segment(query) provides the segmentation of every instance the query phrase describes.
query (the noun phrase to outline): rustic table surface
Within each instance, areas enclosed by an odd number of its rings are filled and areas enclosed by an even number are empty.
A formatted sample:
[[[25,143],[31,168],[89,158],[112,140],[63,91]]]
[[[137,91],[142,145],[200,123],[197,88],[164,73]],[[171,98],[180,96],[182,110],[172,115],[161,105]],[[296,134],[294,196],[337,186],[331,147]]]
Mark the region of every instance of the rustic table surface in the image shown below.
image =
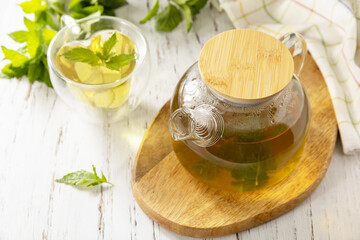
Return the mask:
[[[139,26],[147,37],[150,47],[153,69],[148,90],[144,94],[144,100],[137,110],[131,113],[122,122],[103,126],[89,124],[79,120],[57,96],[54,91],[39,83],[29,84],[27,79],[15,80],[0,79],[0,239],[142,239],[190,239],[171,232],[161,227],[146,216],[136,203],[131,191],[131,169],[136,153],[146,129],[160,107],[170,98],[176,83],[187,68],[196,60],[203,45],[207,40],[216,34],[232,28],[232,24],[224,13],[219,13],[207,6],[197,17],[192,30],[187,34],[183,23],[172,33],[159,33],[154,30],[154,22]],[[329,170],[323,181],[311,196],[294,209],[276,219],[255,228],[236,234],[226,236],[220,239],[347,239],[360,240],[360,156],[344,156],[338,140]],[[57,183],[53,181],[69,172],[83,169],[90,170],[93,163],[115,186],[96,187],[89,190],[79,190],[67,185]],[[16,45],[6,34],[12,31],[23,29],[22,12],[15,2],[1,0],[0,5],[0,44],[14,49]],[[131,4],[118,10],[116,15],[136,23],[146,14],[152,1],[128,0]]]

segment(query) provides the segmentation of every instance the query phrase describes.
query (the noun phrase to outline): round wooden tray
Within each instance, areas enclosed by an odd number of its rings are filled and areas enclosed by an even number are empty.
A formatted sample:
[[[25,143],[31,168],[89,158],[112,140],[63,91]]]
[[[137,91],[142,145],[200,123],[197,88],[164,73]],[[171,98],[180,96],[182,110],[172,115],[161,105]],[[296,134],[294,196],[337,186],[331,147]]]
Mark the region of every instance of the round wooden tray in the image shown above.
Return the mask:
[[[309,196],[316,188],[324,177],[329,165],[337,137],[337,125],[330,96],[323,78],[312,57],[308,54],[308,59],[300,76],[309,96],[311,107],[311,122],[302,157],[296,169],[285,179],[275,186],[267,187],[253,192],[237,193],[219,190],[206,186],[191,176],[180,164],[172,150],[168,125],[170,107],[168,101],[159,112],[148,129],[138,152],[133,169],[132,187],[135,198],[140,206],[147,215],[164,227],[180,234],[193,237],[213,237],[225,235],[245,230],[266,222],[288,211],[293,208]]]

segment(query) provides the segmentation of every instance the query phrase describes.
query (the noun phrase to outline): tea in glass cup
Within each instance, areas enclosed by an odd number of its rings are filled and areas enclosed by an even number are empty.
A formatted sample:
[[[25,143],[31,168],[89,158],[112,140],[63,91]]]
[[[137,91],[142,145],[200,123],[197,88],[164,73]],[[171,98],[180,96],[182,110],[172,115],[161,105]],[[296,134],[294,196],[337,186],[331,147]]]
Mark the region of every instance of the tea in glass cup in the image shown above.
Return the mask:
[[[50,68],[50,76],[55,90],[65,102],[84,118],[91,122],[113,122],[118,120],[138,105],[148,82],[150,67],[147,42],[137,27],[125,20],[113,17],[92,17],[68,23],[54,38],[48,50],[48,60]]]

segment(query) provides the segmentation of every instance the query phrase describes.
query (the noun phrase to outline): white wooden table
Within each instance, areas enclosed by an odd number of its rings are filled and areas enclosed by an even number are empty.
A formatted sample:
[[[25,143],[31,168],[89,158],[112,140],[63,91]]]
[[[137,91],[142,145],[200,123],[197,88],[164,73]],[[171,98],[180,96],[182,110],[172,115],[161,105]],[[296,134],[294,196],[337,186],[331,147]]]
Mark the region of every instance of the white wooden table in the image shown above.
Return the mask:
[[[146,216],[136,203],[132,194],[130,181],[132,164],[146,128],[162,105],[169,99],[178,80],[184,72],[196,59],[204,43],[214,35],[233,27],[224,12],[220,14],[207,6],[198,17],[190,33],[186,35],[184,23],[170,34],[159,33],[154,30],[154,22],[140,26],[147,37],[150,46],[153,66],[150,86],[145,95],[143,103],[122,122],[104,126],[87,124],[78,119],[56,95],[54,91],[39,83],[30,85],[26,78],[20,81],[0,79],[0,239],[141,239],[190,239],[171,232],[161,227]],[[220,239],[347,239],[360,240],[360,156],[345,156],[338,141],[330,167],[323,181],[315,192],[306,200],[294,209],[276,219],[257,227],[237,234],[227,236]],[[116,184],[112,187],[104,186],[87,191],[54,182],[54,179],[62,177],[66,173],[82,169],[91,170],[92,164],[101,169],[111,182]],[[13,49],[17,46],[6,34],[14,30],[23,29],[21,9],[12,1],[0,0],[0,44]],[[131,4],[118,10],[117,15],[136,23],[147,13],[149,2],[129,0]]]

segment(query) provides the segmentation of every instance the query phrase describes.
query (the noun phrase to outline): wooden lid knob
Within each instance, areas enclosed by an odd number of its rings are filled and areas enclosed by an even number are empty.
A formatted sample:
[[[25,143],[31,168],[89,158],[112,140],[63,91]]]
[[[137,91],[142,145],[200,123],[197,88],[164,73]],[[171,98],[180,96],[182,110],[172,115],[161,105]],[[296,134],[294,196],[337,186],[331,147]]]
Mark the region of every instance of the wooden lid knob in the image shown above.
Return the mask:
[[[199,69],[202,77],[207,85],[221,96],[235,100],[251,100],[264,98],[272,95],[280,91],[288,84],[292,77],[294,70],[294,64],[292,56],[289,50],[277,39],[269,35],[259,31],[247,29],[237,29],[224,32],[210,39],[203,47],[199,59]]]

